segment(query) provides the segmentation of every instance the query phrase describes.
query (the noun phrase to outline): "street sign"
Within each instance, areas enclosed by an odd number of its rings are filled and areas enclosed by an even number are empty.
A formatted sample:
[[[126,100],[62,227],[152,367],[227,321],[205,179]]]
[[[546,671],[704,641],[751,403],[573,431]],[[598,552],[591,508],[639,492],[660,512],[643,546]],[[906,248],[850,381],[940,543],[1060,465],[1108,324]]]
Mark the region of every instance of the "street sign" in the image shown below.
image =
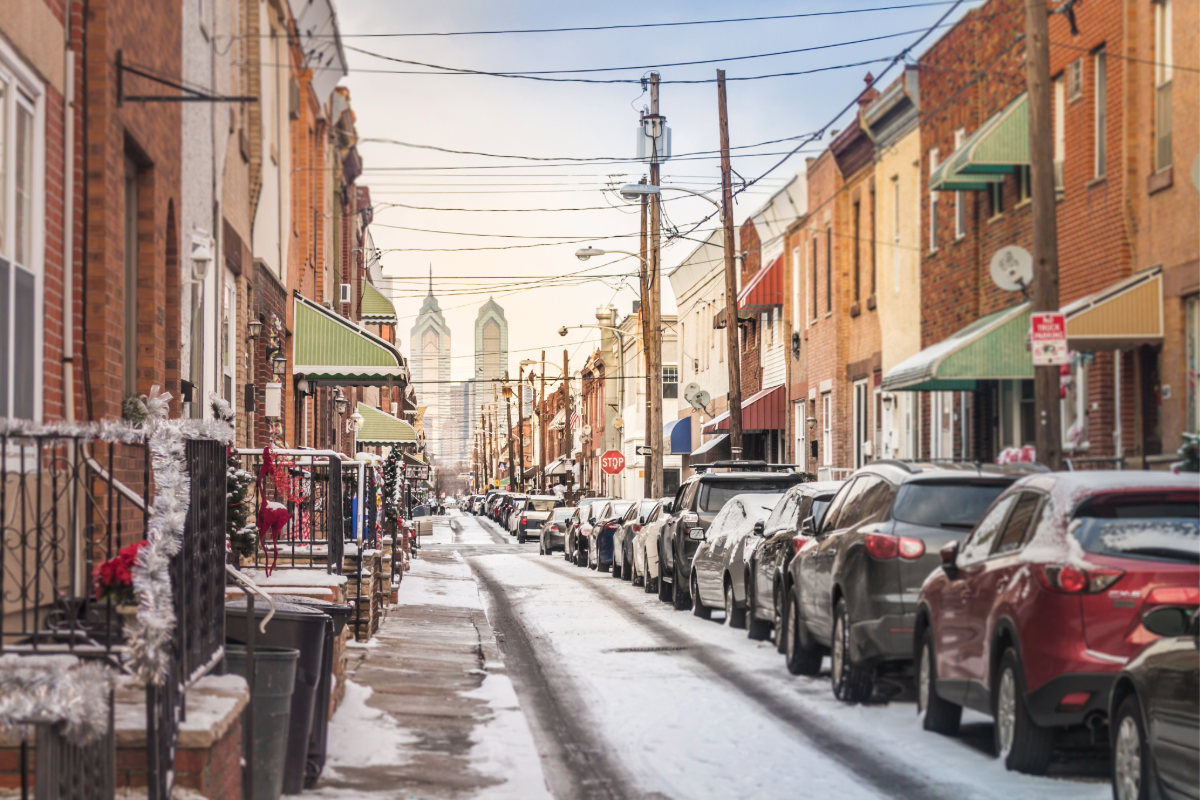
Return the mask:
[[[409,479],[425,480],[429,480],[429,466],[423,465],[405,465],[405,477]]]
[[[622,453],[616,450],[609,450],[600,457],[600,464],[603,471],[610,475],[617,475],[624,469],[625,463],[625,459]]]
[[[644,445],[642,446],[636,446],[635,451],[636,455],[641,456],[648,456],[652,454],[652,450],[651,446]]]
[[[1065,315],[1060,313],[1047,313],[1031,315],[1031,344],[1033,364],[1037,366],[1047,366],[1069,364],[1070,358],[1067,342]]]

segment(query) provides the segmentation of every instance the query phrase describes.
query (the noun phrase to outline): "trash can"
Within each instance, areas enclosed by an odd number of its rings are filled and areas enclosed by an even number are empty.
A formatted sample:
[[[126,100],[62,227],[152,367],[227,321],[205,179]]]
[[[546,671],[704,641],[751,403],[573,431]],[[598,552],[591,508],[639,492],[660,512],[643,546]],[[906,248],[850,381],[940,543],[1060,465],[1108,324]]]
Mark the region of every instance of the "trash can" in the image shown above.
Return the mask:
[[[297,663],[301,653],[297,649],[261,646],[256,643],[253,691],[253,739],[250,752],[254,763],[252,793],[250,800],[278,800],[282,790],[293,693]],[[246,649],[243,645],[227,644],[225,648],[225,672],[244,676],[246,672]]]
[[[310,597],[291,595],[277,595],[275,600],[312,607],[330,616],[332,621],[327,623],[321,677],[317,687],[312,724],[308,745],[306,766],[303,784],[305,789],[314,788],[323,770],[327,755],[328,713],[333,685],[333,661],[335,650],[334,643],[341,634],[354,610],[349,604],[338,604]]]
[[[256,631],[256,645],[291,648],[299,651],[295,672],[282,790],[283,794],[299,794],[303,789],[305,766],[318,686],[321,680],[324,661],[326,626],[332,620],[329,616],[314,608],[305,605],[276,601],[276,612],[265,631]],[[246,601],[242,599],[226,602],[226,637],[228,641],[246,644]],[[264,618],[271,611],[267,603],[257,602],[254,610],[257,618]]]

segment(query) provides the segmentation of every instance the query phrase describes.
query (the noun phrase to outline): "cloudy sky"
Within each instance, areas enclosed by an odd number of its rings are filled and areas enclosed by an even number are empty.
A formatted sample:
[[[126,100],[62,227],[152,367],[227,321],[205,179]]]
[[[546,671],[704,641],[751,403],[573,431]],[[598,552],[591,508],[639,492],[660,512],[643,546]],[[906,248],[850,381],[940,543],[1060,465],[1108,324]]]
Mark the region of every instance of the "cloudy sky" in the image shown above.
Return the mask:
[[[878,72],[954,4],[913,0],[793,0],[789,2],[662,2],[653,6],[621,0],[583,5],[539,0],[447,0],[437,3],[388,0],[343,0],[337,7],[351,72],[342,82],[350,88],[360,139],[381,139],[489,155],[452,154],[382,142],[360,143],[375,211],[372,231],[383,256],[386,289],[396,299],[403,350],[433,270],[434,288],[452,331],[453,378],[471,377],[473,323],[479,305],[491,294],[505,308],[510,327],[510,368],[544,350],[558,363],[566,346],[576,365],[594,346],[596,331],[574,330],[561,339],[559,326],[595,323],[595,307],[613,304],[626,315],[637,292],[636,260],[607,258],[582,263],[573,256],[582,238],[599,248],[637,250],[638,210],[610,190],[647,174],[643,164],[583,160],[634,158],[638,115],[650,98],[638,81],[656,67],[663,79],[659,110],[669,119],[676,158],[665,165],[663,182],[705,192],[719,185],[717,90],[712,80],[718,67],[727,70],[730,131],[734,170],[748,181],[761,176],[807,135],[822,128],[861,90],[866,72]],[[645,24],[855,10],[877,10],[738,23],[565,32],[442,36],[394,36],[401,34]],[[788,160],[737,199],[737,222],[751,214],[828,142],[828,136]],[[671,223],[686,232],[713,209],[703,199],[678,196],[663,204]],[[487,72],[551,72],[545,78],[618,79],[628,83],[585,83],[443,73],[390,59]],[[664,246],[664,264],[669,270],[689,253],[695,243],[679,239]],[[821,69],[813,74],[745,80],[731,79]],[[581,159],[573,162],[497,158],[492,155]],[[714,217],[690,235],[697,240],[719,223]],[[669,284],[665,282],[664,312],[675,310]],[[590,268],[603,279],[563,276]],[[978,3],[963,3],[947,23]],[[807,52],[742,58],[806,48]],[[848,114],[830,127],[844,128]],[[895,67],[879,85],[899,74]]]

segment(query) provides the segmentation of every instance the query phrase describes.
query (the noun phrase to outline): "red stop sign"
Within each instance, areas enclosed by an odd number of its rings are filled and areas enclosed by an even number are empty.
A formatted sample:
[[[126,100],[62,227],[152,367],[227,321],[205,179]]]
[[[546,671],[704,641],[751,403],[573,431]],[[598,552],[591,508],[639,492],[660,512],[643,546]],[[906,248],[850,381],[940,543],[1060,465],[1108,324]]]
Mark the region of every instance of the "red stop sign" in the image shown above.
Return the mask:
[[[624,469],[625,463],[625,458],[621,452],[616,450],[609,450],[600,457],[600,465],[604,472],[611,475],[619,474]]]

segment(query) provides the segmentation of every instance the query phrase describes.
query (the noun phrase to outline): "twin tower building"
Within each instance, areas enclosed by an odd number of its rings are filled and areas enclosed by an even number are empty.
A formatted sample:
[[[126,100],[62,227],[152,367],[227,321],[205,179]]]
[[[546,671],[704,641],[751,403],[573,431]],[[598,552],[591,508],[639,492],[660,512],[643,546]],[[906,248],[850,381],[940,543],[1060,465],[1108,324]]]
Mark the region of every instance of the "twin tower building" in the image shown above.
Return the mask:
[[[474,326],[474,378],[466,381],[451,381],[451,333],[434,294],[431,280],[430,288],[409,337],[411,374],[419,406],[426,407],[423,422],[428,452],[431,461],[447,465],[472,461],[473,433],[480,422],[483,407],[492,401],[493,379],[502,378],[508,367],[508,324],[502,307],[490,298],[480,307]]]

